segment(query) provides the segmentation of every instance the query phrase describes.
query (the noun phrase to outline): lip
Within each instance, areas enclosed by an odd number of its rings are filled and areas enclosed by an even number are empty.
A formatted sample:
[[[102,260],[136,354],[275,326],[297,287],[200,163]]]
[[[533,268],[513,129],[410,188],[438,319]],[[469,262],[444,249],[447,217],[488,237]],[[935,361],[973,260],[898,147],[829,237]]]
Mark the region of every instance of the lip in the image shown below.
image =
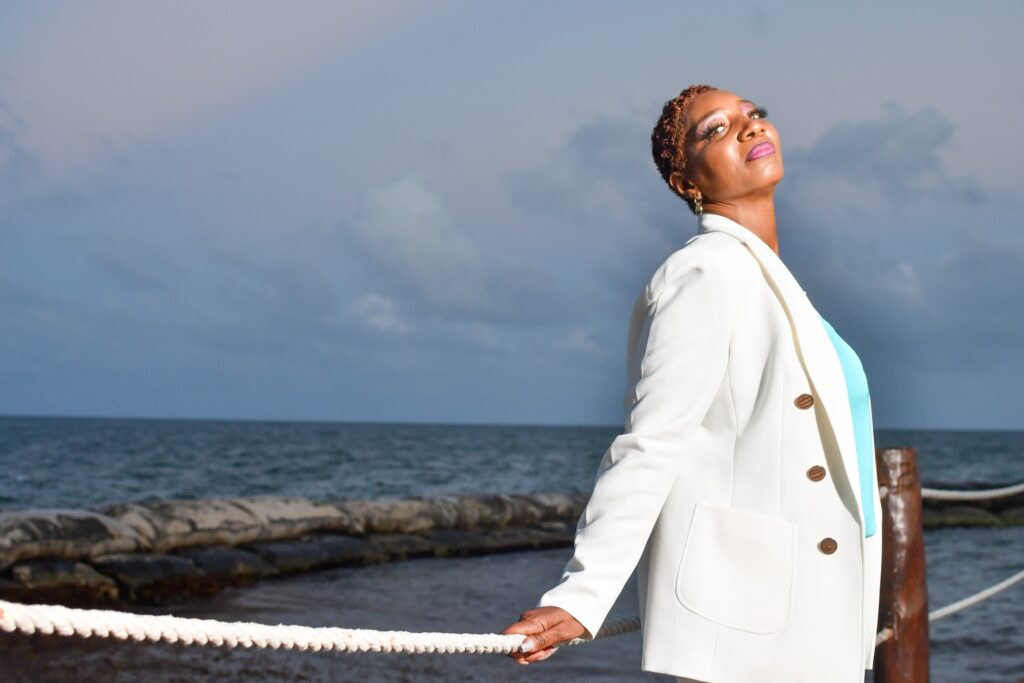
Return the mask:
[[[746,157],[747,161],[754,160],[766,156],[771,155],[775,153],[775,147],[771,142],[765,141],[755,146],[751,149]]]

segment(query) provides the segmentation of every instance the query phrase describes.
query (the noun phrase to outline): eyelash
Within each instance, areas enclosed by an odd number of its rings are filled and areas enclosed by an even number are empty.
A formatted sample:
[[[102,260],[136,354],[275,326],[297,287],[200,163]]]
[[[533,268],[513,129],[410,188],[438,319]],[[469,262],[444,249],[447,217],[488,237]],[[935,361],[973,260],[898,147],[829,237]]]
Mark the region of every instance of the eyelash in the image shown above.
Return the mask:
[[[714,131],[726,124],[720,123],[709,128],[705,133],[701,135],[701,139],[707,140],[714,136]],[[768,113],[764,107],[756,107],[749,112],[752,114],[757,114],[759,118],[766,118]]]

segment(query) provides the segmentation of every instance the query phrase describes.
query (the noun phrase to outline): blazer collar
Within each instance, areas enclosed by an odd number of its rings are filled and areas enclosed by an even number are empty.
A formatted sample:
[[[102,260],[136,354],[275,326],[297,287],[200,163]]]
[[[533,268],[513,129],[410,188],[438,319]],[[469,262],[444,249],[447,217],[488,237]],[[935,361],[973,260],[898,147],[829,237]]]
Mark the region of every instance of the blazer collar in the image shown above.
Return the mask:
[[[847,485],[855,505],[855,511],[863,534],[864,520],[854,428],[845,378],[841,363],[820,317],[796,279],[773,249],[755,233],[737,222],[719,214],[703,213],[698,218],[698,234],[714,231],[726,233],[741,241],[758,261],[766,280],[776,294],[788,316],[798,355],[802,363],[815,400],[821,404],[840,456]]]

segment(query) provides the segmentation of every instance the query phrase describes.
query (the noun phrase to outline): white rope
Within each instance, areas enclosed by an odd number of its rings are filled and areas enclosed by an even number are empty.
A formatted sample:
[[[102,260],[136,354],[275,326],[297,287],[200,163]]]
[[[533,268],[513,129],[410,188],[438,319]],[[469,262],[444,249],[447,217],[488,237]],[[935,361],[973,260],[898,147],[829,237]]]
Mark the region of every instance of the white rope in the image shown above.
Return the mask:
[[[214,620],[155,615],[143,615],[107,610],[69,608],[58,605],[28,605],[0,600],[0,630],[10,633],[17,630],[30,635],[37,632],[50,635],[114,638],[126,640],[179,643],[186,645],[312,650],[335,650],[340,652],[371,651],[375,652],[508,654],[519,649],[526,636],[519,634],[458,634],[434,632],[380,631],[368,629],[320,628],[284,624],[268,625],[250,622],[222,622]],[[1024,579],[1024,569],[1010,577],[977,593],[928,613],[930,623],[987,599]],[[640,618],[635,617],[606,623],[593,640],[635,631],[640,628]],[[885,627],[876,634],[876,647],[893,636],[893,628]],[[574,645],[593,641],[583,638],[575,638],[558,645]]]
[[[973,595],[941,608],[933,611],[929,613],[929,621],[934,621],[948,616],[985,599],[995,594],[1024,579],[1024,570],[1021,571],[1002,581]]]
[[[507,654],[518,650],[526,636],[519,634],[457,634],[433,632],[381,631],[367,629],[321,628],[279,624],[274,626],[249,622],[222,622],[214,620],[155,615],[143,615],[108,610],[68,608],[60,605],[30,605],[0,601],[0,630],[10,633],[16,630],[28,634],[40,633],[50,635],[114,638],[126,640],[178,643],[186,645],[311,650],[335,650],[341,652],[467,653],[486,653]],[[640,629],[639,619],[635,617],[609,623],[600,629],[594,640]],[[576,638],[558,645],[573,645],[592,641],[584,638]]]
[[[938,609],[931,611],[928,615],[929,623],[940,619],[960,611],[1000,592],[1020,581],[1024,580],[1024,570],[1021,571],[996,584],[974,594]],[[876,635],[876,647],[893,636],[893,628],[885,627]]]
[[[1024,492],[1024,482],[1018,484],[995,489],[979,490],[949,490],[943,489],[921,488],[921,494],[922,498],[938,500],[982,500],[1014,495]]]

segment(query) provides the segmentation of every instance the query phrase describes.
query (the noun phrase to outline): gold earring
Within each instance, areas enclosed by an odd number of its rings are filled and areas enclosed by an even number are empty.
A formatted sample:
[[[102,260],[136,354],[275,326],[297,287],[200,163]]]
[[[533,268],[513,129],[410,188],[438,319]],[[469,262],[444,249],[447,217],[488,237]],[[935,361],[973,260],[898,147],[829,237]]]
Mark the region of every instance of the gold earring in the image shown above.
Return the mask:
[[[699,193],[695,199],[695,211],[697,215],[702,215],[703,211],[702,202],[702,198]]]

